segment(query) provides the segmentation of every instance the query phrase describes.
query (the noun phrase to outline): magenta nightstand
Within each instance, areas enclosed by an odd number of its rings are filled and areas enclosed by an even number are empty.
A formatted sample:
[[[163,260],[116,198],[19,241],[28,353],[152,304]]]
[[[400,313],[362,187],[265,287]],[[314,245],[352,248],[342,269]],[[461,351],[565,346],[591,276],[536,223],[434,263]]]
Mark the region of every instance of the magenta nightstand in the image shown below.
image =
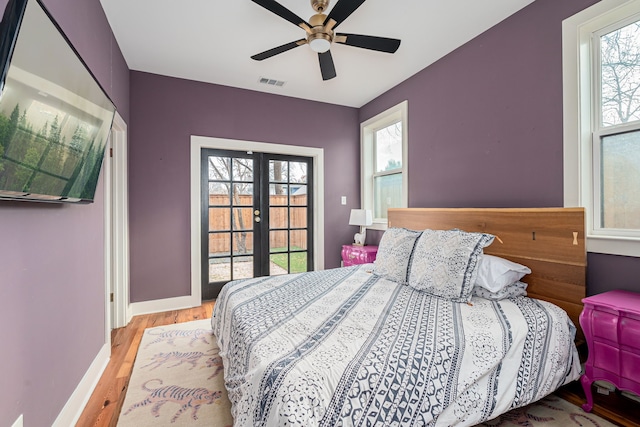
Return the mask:
[[[580,324],[584,332],[588,347],[588,357],[581,380],[587,401],[582,407],[584,411],[590,412],[593,406],[593,400],[591,387],[592,381],[605,380],[615,385],[618,389],[630,391],[640,396],[640,294],[621,290],[615,290],[582,299],[584,308],[580,316]]]
[[[367,246],[347,245],[343,245],[341,253],[344,267],[360,264],[373,263],[376,258],[378,246],[366,245]]]

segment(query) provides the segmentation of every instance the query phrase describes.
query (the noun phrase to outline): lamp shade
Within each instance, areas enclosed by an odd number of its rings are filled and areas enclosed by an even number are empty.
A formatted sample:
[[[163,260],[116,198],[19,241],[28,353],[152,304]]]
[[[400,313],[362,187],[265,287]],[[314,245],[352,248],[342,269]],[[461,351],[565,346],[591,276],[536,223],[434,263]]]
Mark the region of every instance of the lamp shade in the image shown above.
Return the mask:
[[[352,209],[350,214],[349,225],[367,226],[372,225],[372,211],[367,209]]]

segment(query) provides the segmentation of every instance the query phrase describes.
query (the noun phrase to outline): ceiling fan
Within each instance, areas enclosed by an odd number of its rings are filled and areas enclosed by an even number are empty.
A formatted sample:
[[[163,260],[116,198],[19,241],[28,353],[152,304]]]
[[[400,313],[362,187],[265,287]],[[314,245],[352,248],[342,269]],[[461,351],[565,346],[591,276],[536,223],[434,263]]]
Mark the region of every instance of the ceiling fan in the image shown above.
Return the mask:
[[[334,33],[335,28],[353,13],[366,0],[339,0],[330,12],[328,16],[323,13],[329,7],[329,0],[311,0],[311,4],[316,13],[307,22],[274,0],[251,0],[255,3],[299,27],[305,30],[307,34],[305,38],[282,45],[252,56],[252,59],[260,61],[303,45],[308,44],[312,50],[318,53],[320,67],[323,80],[328,80],[336,77],[335,66],[329,49],[332,42],[339,43],[355,47],[390,53],[394,53],[398,48],[401,41],[397,39],[345,33]]]

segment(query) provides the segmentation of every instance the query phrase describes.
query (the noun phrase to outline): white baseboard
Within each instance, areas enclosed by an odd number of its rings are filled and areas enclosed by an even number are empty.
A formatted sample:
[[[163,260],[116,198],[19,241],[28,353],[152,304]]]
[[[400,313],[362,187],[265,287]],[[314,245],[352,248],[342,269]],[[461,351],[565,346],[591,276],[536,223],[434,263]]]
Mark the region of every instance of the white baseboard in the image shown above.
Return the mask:
[[[51,427],[66,427],[75,425],[102,375],[110,359],[110,343],[105,343],[91,364],[78,385]],[[195,307],[201,305],[200,296],[196,295],[141,302],[131,304],[126,311],[127,324],[134,315],[146,314]]]
[[[130,312],[132,316],[175,310],[200,306],[202,304],[199,296],[193,296],[191,295],[185,296],[133,303],[130,304]]]
[[[64,407],[54,422],[52,427],[65,427],[74,426],[81,415],[90,397],[102,375],[110,359],[110,345],[105,343],[93,361]]]

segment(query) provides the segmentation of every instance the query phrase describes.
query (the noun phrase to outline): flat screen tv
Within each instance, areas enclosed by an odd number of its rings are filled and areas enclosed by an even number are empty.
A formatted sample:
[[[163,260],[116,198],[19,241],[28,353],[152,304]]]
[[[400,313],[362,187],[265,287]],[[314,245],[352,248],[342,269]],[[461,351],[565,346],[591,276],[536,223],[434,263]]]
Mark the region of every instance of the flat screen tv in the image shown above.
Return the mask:
[[[0,27],[0,199],[88,203],[93,201],[107,141],[114,118],[116,108],[40,0],[9,0]]]

